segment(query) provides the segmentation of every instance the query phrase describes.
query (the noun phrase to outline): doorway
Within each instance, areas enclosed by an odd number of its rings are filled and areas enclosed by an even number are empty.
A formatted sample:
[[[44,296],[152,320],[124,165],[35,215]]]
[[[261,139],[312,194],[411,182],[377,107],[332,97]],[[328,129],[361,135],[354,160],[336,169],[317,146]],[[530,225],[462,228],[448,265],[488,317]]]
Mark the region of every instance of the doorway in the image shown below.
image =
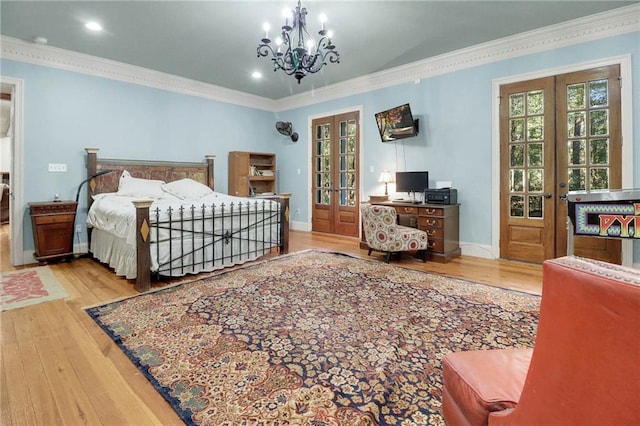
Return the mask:
[[[313,119],[311,124],[312,146],[311,164],[312,176],[312,230],[349,236],[359,236],[359,219],[360,169],[359,165],[360,149],[360,114],[358,110],[345,113]]]
[[[10,241],[8,245],[10,252],[9,256],[3,256],[3,260],[9,258],[12,265],[17,266],[29,263],[23,251],[23,169],[23,124],[24,80],[0,76],[0,92],[10,94],[12,103],[9,155],[10,154],[8,176],[10,184],[9,207],[9,228],[8,237]]]
[[[570,191],[622,189],[621,87],[620,64],[503,85],[500,89],[500,258],[540,263],[544,260],[566,255],[567,230],[566,226],[567,206],[561,196]],[[576,255],[621,264],[622,257],[620,240],[582,237],[575,239],[574,251]]]

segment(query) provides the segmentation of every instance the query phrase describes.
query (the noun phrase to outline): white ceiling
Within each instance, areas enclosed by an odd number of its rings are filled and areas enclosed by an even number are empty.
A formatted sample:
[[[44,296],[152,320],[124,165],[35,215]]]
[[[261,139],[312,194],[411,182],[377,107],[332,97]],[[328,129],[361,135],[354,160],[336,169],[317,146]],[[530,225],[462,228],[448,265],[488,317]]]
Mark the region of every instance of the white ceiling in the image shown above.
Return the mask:
[[[163,72],[272,99],[279,99],[485,42],[639,2],[640,0],[626,1],[569,0],[559,1],[527,0],[493,1],[480,0],[470,1],[302,1],[309,13],[307,18],[309,33],[316,34],[319,29],[318,14],[325,13],[328,17],[327,27],[334,31],[333,40],[340,55],[340,63],[326,65],[321,72],[305,77],[299,86],[294,78],[279,71],[274,73],[269,59],[257,57],[256,48],[263,35],[262,24],[267,20],[275,30],[283,24],[281,16],[284,6],[295,6],[294,0],[271,1],[13,1],[1,0],[0,5],[0,34],[32,42],[35,37],[46,37],[49,45]],[[101,33],[91,33],[83,27],[87,20],[99,21],[105,30]],[[263,78],[257,82],[249,76],[256,70],[262,71]]]

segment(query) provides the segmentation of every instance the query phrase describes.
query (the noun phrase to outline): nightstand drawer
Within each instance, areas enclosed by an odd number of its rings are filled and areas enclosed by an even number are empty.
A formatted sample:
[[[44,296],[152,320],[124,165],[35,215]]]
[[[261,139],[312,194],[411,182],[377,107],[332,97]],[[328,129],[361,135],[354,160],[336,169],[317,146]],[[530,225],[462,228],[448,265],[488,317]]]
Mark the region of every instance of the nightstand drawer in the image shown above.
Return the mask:
[[[74,214],[63,214],[49,215],[33,216],[33,220],[36,225],[43,225],[59,223],[68,223],[74,220],[75,216],[75,212]]]

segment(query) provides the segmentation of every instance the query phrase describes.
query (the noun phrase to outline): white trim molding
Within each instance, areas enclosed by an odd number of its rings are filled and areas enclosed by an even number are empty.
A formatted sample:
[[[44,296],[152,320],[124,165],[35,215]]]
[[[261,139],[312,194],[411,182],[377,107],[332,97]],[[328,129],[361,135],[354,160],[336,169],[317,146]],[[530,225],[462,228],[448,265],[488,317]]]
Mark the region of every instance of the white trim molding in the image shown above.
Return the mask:
[[[24,92],[24,80],[4,76],[0,76],[0,83],[13,86],[12,93],[14,113],[12,127],[13,125],[12,147],[11,145],[12,157],[10,169],[11,182],[10,193],[10,201],[11,261],[12,265],[17,266],[35,262],[32,251],[28,253],[23,252],[24,219],[23,219],[25,210],[23,189],[24,175]]]
[[[242,92],[169,74],[111,60],[49,46],[26,42],[18,39],[6,36],[0,36],[1,58],[23,62],[120,81],[139,85],[218,101],[253,108],[272,111],[276,108],[276,101]]]
[[[280,99],[278,105],[279,111],[292,109],[401,84],[504,60],[555,49],[632,32],[640,31],[640,3],[538,29],[484,43],[361,77],[326,87]]]
[[[5,36],[0,36],[1,58],[76,72],[233,104],[275,112],[288,110],[363,93],[490,63],[632,32],[640,31],[640,3],[627,6],[480,44],[376,73],[367,75],[329,86],[275,100],[253,95],[144,68],[67,50],[28,42]]]

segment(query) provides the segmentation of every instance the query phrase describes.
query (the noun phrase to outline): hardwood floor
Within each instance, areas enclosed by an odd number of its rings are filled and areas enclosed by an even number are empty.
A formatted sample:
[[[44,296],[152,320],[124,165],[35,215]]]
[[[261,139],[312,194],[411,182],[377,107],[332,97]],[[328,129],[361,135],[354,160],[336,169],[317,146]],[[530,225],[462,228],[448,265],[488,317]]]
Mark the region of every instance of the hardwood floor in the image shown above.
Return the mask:
[[[112,341],[84,312],[82,308],[136,294],[131,282],[114,276],[107,268],[87,258],[78,258],[74,262],[54,264],[51,268],[68,293],[68,298],[2,312],[0,318],[2,359],[0,379],[0,425],[74,425],[78,424],[99,425],[130,425],[183,424],[175,413],[159,394]],[[509,261],[463,257],[446,264],[428,263],[404,255],[400,260],[393,258],[391,262],[400,266],[463,278],[496,286],[539,294],[541,290],[542,266]],[[343,252],[366,258],[368,251],[359,249],[358,239],[319,233],[291,231],[291,252],[314,248]],[[0,271],[14,270],[9,261],[8,228],[5,224],[0,231]],[[373,253],[370,258],[382,260],[383,254]]]

